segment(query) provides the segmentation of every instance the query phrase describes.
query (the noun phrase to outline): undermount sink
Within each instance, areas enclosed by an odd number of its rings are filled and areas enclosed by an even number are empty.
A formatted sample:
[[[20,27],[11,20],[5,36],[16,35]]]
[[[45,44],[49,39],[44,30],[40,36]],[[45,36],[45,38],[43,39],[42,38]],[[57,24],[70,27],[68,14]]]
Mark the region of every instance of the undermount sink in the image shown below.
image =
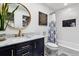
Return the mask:
[[[22,38],[23,37],[30,38],[36,35],[34,34],[23,34]]]
[[[19,38],[17,39],[26,38],[30,38],[34,36],[35,35],[23,35],[21,36],[15,36],[12,38]]]
[[[17,34],[7,34],[6,37],[7,38],[19,39],[19,40],[24,38],[29,39],[36,36],[37,35],[39,34],[29,33],[22,33],[22,35],[21,36],[17,36]]]

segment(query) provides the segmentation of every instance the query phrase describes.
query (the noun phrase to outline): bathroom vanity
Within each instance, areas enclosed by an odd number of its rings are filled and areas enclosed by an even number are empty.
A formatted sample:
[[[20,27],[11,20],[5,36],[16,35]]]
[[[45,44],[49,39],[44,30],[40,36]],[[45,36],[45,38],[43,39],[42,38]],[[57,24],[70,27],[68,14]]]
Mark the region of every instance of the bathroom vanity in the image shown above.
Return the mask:
[[[31,14],[27,7],[24,5],[19,3],[15,3],[14,5],[14,3],[10,3],[10,5],[8,2],[8,5],[5,9],[8,7],[9,7],[7,12],[9,12],[5,15],[10,17],[7,19],[9,20],[5,20],[4,24],[6,25],[5,29],[2,30],[6,30],[7,26],[9,26],[7,27],[11,29],[12,28],[14,30],[18,30],[18,33],[13,37],[9,36],[8,38],[6,35],[5,39],[7,40],[1,41],[0,42],[0,56],[43,56],[44,54],[44,36],[42,35],[36,35],[38,34],[35,35],[27,36],[27,34],[23,36],[22,37],[22,33],[23,35],[22,30],[26,29],[26,27],[30,24],[31,18]],[[4,27],[1,28],[5,27],[1,24],[3,23],[0,24]],[[4,18],[6,19],[5,16]],[[1,22],[3,22],[2,20]],[[4,7],[4,4],[3,5]],[[6,22],[8,23],[5,23]]]
[[[6,38],[6,40],[1,42],[0,43],[0,56],[44,56],[44,36],[39,35],[35,35],[35,36],[29,38],[25,37],[18,37],[10,38]]]

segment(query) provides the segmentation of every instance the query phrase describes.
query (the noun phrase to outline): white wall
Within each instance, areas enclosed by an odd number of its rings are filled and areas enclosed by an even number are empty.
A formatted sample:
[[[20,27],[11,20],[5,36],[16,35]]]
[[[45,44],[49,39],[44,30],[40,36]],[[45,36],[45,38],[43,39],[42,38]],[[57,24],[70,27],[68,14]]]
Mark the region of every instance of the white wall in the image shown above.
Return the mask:
[[[74,5],[70,7],[62,9],[62,10],[56,12],[56,19],[57,21],[56,20],[57,30],[57,41],[58,39],[60,44],[69,48],[71,48],[79,51],[79,3],[78,5]],[[75,17],[76,21],[76,27],[62,27],[62,21],[65,20],[70,19],[74,19]]]
[[[34,3],[27,3],[29,4],[24,4],[29,10],[31,14],[31,22],[28,27],[24,30],[22,31],[27,33],[30,32],[40,32],[47,31],[47,27],[45,26],[40,26],[38,25],[39,21],[38,18],[39,20],[38,13],[39,11],[44,13],[48,14],[48,18],[49,20],[49,15],[51,12],[51,10],[48,10],[50,9],[42,5],[37,3],[38,4]],[[18,31],[13,29],[9,27],[8,27],[5,32],[10,34],[11,32],[11,34],[14,33],[18,33]],[[1,32],[0,31],[0,33],[1,33]]]
[[[26,5],[30,11],[32,19],[31,18],[31,23],[30,24],[26,30],[27,33],[27,31],[30,32],[28,31],[36,32],[43,31],[47,31],[47,27],[45,26],[39,26],[39,19],[38,21],[39,17],[39,12],[38,14],[39,11],[44,13],[48,14],[48,21],[49,19],[49,15],[51,12],[51,10],[48,10],[50,9],[40,4],[31,4],[33,3],[29,4]]]

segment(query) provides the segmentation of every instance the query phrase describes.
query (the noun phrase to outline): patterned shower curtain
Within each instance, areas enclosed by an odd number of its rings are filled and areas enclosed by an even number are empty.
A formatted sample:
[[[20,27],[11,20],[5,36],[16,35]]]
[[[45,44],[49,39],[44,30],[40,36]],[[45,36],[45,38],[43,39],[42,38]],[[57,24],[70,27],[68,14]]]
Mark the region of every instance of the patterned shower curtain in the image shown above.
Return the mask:
[[[56,43],[56,29],[55,24],[52,20],[49,24],[49,32],[48,41],[54,43]]]

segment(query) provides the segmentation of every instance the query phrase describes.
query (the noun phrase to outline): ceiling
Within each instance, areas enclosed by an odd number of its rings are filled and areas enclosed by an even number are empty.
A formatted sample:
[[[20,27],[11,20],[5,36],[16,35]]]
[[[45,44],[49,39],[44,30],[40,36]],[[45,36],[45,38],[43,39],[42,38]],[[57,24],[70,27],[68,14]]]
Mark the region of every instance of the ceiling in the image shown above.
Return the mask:
[[[43,5],[53,10],[54,11],[59,10],[68,6],[74,5],[75,4],[79,4],[77,3],[69,3],[66,5],[63,4],[65,3],[42,3]]]

